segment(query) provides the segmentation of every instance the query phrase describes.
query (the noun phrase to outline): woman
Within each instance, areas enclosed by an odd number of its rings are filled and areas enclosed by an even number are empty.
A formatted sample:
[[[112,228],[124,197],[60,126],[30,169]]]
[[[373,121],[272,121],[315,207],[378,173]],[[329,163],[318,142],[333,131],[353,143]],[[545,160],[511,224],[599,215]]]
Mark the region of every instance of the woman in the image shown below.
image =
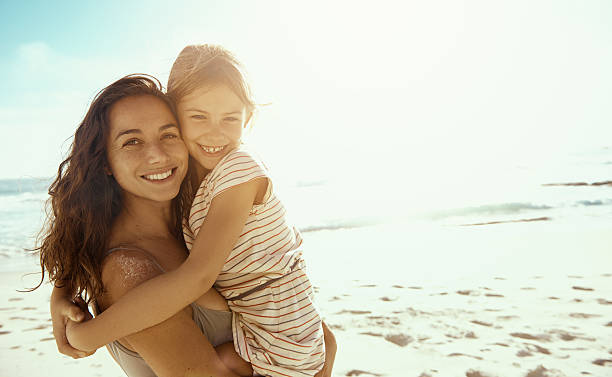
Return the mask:
[[[60,166],[57,178],[50,188],[53,217],[48,221],[46,234],[40,247],[41,264],[56,285],[51,302],[54,331],[61,352],[75,357],[80,356],[65,344],[65,326],[70,316],[76,316],[75,310],[67,304],[67,297],[86,295],[98,310],[105,310],[129,290],[144,281],[180,265],[187,256],[181,234],[181,204],[190,200],[187,183],[182,183],[188,168],[187,151],[181,139],[176,119],[158,81],[142,76],[129,76],[115,82],[98,94],[76,133],[71,154]],[[214,290],[210,290],[191,305],[167,321],[109,345],[110,353],[130,377],[192,375],[237,376],[218,357],[213,347],[231,341],[231,317],[224,299]],[[334,352],[330,352],[329,362],[321,375],[330,376]],[[326,331],[326,345],[335,351],[332,335]]]

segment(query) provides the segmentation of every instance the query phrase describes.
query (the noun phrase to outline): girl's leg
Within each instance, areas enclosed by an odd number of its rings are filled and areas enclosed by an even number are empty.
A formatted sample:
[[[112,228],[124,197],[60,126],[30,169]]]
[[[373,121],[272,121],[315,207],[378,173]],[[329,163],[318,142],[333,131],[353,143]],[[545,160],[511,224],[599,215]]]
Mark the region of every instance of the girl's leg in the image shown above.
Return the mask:
[[[231,370],[235,373],[241,376],[252,376],[253,372],[251,364],[242,359],[235,351],[234,346],[232,342],[228,342],[218,346],[215,349],[219,357],[226,367]]]

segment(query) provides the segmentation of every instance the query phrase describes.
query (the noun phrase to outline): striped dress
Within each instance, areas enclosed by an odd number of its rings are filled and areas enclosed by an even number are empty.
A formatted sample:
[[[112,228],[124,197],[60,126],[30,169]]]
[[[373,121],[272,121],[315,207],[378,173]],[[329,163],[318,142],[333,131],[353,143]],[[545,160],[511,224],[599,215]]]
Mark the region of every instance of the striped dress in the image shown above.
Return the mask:
[[[287,222],[284,207],[273,192],[271,180],[263,163],[245,150],[237,149],[227,154],[205,178],[197,191],[188,221],[184,225],[184,235],[187,246],[190,250],[195,238],[204,221],[213,198],[225,190],[253,179],[263,177],[268,179],[268,188],[262,204],[254,205],[238,239],[215,283],[215,288],[226,298],[233,313],[233,335],[235,351],[245,360],[251,363],[255,373],[264,376],[312,376],[323,367],[325,353],[321,318],[313,302],[313,289],[304,269],[305,265],[302,256],[302,239],[297,229]],[[278,279],[263,288],[245,297],[237,297],[273,279]]]

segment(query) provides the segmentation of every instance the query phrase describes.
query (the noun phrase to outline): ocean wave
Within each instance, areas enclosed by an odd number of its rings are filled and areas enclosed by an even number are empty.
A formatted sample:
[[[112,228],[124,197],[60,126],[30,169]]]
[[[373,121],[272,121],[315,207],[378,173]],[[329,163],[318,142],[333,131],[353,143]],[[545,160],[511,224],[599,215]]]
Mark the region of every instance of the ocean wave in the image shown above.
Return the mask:
[[[515,214],[522,211],[549,210],[555,208],[545,204],[540,205],[531,203],[517,202],[513,202],[511,203],[492,204],[476,206],[434,211],[430,213],[428,217],[434,220],[437,220],[450,217],[463,216],[486,215]]]
[[[357,220],[359,221],[352,220],[348,220],[344,222],[338,222],[327,224],[304,226],[299,228],[300,232],[304,233],[328,230],[351,229],[365,227],[375,225],[382,222],[377,221],[367,220]]]
[[[20,178],[18,179],[0,179],[0,197],[5,196],[16,196],[27,193],[39,193],[43,192],[46,193],[51,182],[51,178]]]

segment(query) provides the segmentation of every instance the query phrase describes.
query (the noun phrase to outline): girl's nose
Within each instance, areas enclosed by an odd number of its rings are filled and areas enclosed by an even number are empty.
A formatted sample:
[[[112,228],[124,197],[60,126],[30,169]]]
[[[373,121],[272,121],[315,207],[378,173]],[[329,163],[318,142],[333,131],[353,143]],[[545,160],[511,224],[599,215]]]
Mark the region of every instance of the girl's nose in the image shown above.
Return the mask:
[[[158,143],[150,143],[147,149],[147,155],[146,155],[148,163],[154,165],[161,165],[168,162],[170,158],[168,154],[162,146]]]

